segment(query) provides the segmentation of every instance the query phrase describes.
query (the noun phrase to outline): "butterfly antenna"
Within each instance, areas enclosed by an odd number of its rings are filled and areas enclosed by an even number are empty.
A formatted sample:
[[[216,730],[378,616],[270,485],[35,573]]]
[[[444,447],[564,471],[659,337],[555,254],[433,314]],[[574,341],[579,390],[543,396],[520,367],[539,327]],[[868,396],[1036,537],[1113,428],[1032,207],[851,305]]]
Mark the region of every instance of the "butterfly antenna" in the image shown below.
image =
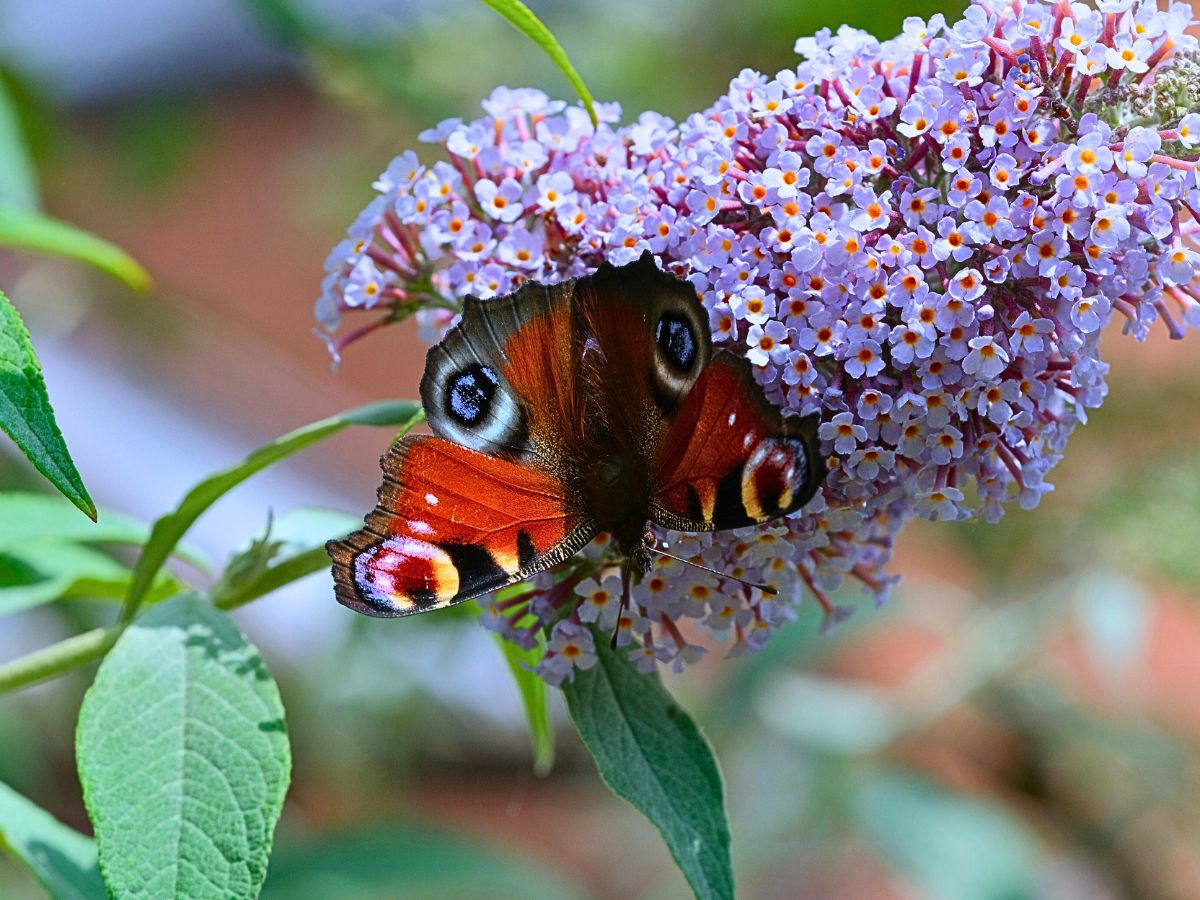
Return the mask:
[[[736,581],[747,587],[755,588],[766,594],[774,596],[778,594],[778,590],[768,585],[750,581],[715,569],[682,557],[677,556],[660,549],[653,545],[647,543],[647,548],[657,554],[715,575],[719,577]]]
[[[632,567],[627,559],[622,566],[622,596],[617,618],[610,640],[610,649],[616,650],[621,620],[629,606],[631,593]]]

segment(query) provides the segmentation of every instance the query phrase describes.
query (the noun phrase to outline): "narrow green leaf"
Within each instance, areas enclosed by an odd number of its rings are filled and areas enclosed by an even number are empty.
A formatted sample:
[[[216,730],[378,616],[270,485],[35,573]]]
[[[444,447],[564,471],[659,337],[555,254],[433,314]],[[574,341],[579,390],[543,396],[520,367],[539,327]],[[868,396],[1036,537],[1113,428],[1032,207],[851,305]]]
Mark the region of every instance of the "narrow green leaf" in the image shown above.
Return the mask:
[[[14,442],[36,468],[71,502],[92,519],[96,519],[96,510],[70,455],[54,417],[39,362],[36,357],[31,338],[18,312],[4,295],[0,292],[0,427]]]
[[[35,541],[46,540],[95,543],[138,544],[144,541],[149,531],[147,526],[130,517],[105,509],[103,516],[97,523],[79,519],[77,512],[54,495],[15,492],[0,492],[0,548],[19,546]]]
[[[80,598],[121,602],[127,593],[132,575],[130,570],[108,555],[79,544],[40,541],[0,550],[0,616],[63,599]],[[182,588],[178,581],[166,573],[160,572],[147,596],[148,602],[157,602],[179,592]]]
[[[36,172],[29,150],[16,105],[4,79],[0,77],[0,205],[7,205],[22,209],[37,209],[40,205],[40,194]]]
[[[489,6],[540,47],[561,71],[578,94],[594,126],[598,125],[592,95],[560,44],[554,36],[526,5],[518,0],[482,0]]]
[[[0,847],[25,866],[53,900],[105,900],[108,894],[99,871],[96,846],[92,840],[61,823],[56,818],[4,784],[0,784]]]
[[[495,635],[495,639],[508,665],[521,698],[525,710],[533,753],[533,767],[536,774],[546,776],[553,767],[555,755],[555,737],[550,713],[548,689],[545,680],[534,674],[528,666],[534,665],[543,656],[544,640],[539,640],[539,646],[532,650],[526,650],[499,636]]]
[[[630,802],[660,830],[675,860],[698,899],[734,897],[729,832],[724,803],[722,778],[712,749],[694,721],[673,701],[656,676],[639,673],[623,648],[610,649],[608,636],[592,629],[598,662],[590,669],[576,673],[574,680],[563,687],[571,718],[606,784],[618,795]]]
[[[290,754],[284,712],[277,688],[257,652],[229,617],[198,597],[183,595],[161,604],[130,624],[103,662],[81,708],[77,736],[77,758],[84,799],[95,830],[104,879],[113,895],[124,898],[239,898],[256,896],[265,878],[269,853],[290,775]]]
[[[322,836],[293,844],[285,844],[282,835],[262,897],[280,900],[370,900],[386,897],[434,898],[441,900],[488,897],[518,897],[522,900],[570,900],[587,896],[582,889],[506,848],[493,847],[423,822],[370,827],[361,831]]]
[[[191,524],[218,499],[234,487],[259,471],[351,425],[364,425],[412,428],[419,420],[421,408],[417,402],[400,400],[368,404],[330,418],[304,426],[254,451],[240,463],[211,475],[194,486],[183,498],[175,510],[159,518],[154,524],[151,535],[135,568],[133,581],[122,612],[122,619],[128,621],[135,614],[156,574]]]
[[[55,495],[19,492],[0,492],[0,552],[15,548],[19,552],[41,542],[91,544],[142,545],[150,534],[149,524],[104,507],[98,521],[81,520],[74,508]],[[200,549],[184,544],[175,549],[175,555],[200,571],[207,572],[212,564]]]
[[[135,291],[148,291],[153,285],[150,275],[128,254],[114,244],[80,228],[32,210],[4,204],[0,209],[0,244],[27,250],[66,257],[91,266],[122,282]]]

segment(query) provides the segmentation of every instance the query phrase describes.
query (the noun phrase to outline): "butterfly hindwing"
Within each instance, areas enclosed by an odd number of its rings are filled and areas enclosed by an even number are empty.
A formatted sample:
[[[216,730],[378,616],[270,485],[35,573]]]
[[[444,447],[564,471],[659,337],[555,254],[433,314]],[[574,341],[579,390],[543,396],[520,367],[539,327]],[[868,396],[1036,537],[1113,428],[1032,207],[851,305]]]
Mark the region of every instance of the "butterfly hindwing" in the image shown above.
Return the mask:
[[[348,607],[373,616],[401,616],[451,605],[518,581],[570,557],[593,537],[595,529],[589,517],[570,508],[561,484],[539,470],[482,454],[435,437],[407,437],[393,446],[383,458],[384,480],[375,510],[367,516],[363,529],[329,545],[338,600]]]
[[[816,418],[783,417],[764,397],[747,361],[724,352],[716,354],[692,389],[659,449],[655,460],[656,488],[651,504],[651,520],[669,529],[685,531],[712,531],[758,524],[797,510],[813,496],[826,474],[816,438]]]

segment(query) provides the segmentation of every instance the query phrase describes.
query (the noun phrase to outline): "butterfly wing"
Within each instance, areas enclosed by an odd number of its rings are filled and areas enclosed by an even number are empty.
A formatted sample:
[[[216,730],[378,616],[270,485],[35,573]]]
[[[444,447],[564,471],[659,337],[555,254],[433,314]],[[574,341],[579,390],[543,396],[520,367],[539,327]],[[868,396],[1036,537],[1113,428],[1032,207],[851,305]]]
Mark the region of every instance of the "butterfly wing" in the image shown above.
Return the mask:
[[[712,346],[707,314],[692,285],[658,269],[648,251],[638,261],[619,268],[604,264],[591,276],[575,283],[574,306],[585,340],[581,353],[595,398],[595,415],[611,438],[626,438],[641,451],[663,439],[664,424],[677,413],[711,358]]]
[[[382,459],[384,477],[376,508],[367,517],[363,528],[344,540],[329,542],[338,601],[347,607],[377,617],[403,616],[451,605],[516,582],[569,558],[590,540],[596,530],[589,517],[571,508],[560,483],[538,469],[479,453],[435,437],[414,436],[396,443]]]
[[[651,505],[651,519],[657,524],[679,531],[713,531],[761,523],[799,509],[813,496],[827,473],[816,440],[817,417],[785,417],[765,399],[747,361],[724,352],[716,354],[692,388],[657,452],[655,461],[656,485]]]
[[[528,462],[559,473],[565,468],[612,452],[613,439],[641,447],[658,440],[661,422],[676,412],[712,354],[706,315],[691,285],[659,270],[648,252],[636,262],[618,268],[606,263],[588,277],[547,285],[528,281],[511,295],[483,301],[467,297],[461,321],[429,353],[420,392],[430,426],[436,435],[491,455]]]

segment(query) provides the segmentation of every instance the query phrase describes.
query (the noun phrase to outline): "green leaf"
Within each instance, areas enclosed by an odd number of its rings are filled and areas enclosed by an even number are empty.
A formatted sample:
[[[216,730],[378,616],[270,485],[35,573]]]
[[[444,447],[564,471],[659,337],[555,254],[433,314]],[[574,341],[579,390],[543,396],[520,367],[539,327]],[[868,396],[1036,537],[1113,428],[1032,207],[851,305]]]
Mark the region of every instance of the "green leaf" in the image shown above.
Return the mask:
[[[0,553],[12,548],[19,552],[27,551],[33,544],[48,542],[59,544],[75,543],[92,544],[142,545],[151,531],[148,524],[105,507],[98,521],[81,520],[74,509],[57,496],[22,492],[0,492]],[[185,544],[175,548],[175,555],[200,571],[208,571],[211,563],[199,549]]]
[[[262,897],[283,900],[374,900],[381,897],[418,897],[424,900],[459,900],[482,897],[519,897],[523,900],[568,900],[585,896],[583,889],[526,861],[507,849],[495,848],[424,823],[376,827],[286,845],[281,838]]]
[[[482,0],[540,47],[560,70],[578,94],[594,126],[598,125],[592,95],[555,37],[524,3],[519,0]]]
[[[102,519],[94,523],[79,519],[77,512],[53,495],[20,492],[1,492],[0,497],[0,548],[20,546],[33,541],[48,540],[68,542],[139,544],[144,541],[149,531],[147,526],[130,517],[105,509]]]
[[[14,442],[36,468],[68,499],[92,519],[96,519],[96,509],[73,462],[54,417],[39,362],[36,357],[31,338],[17,311],[4,295],[0,292],[0,427]]]
[[[639,673],[624,649],[610,649],[608,636],[592,629],[598,663],[590,669],[576,673],[574,680],[563,687],[572,721],[596,763],[602,778],[614,793],[629,801],[660,830],[674,859],[698,898],[725,898],[733,896],[733,877],[730,856],[730,837],[724,803],[722,778],[711,747],[695,723],[664,689],[656,676]]]
[[[420,420],[421,406],[413,401],[388,401],[362,406],[336,416],[302,427],[256,450],[238,464],[209,476],[194,486],[183,498],[175,510],[159,518],[154,524],[151,535],[135,568],[134,578],[122,612],[122,619],[128,621],[135,614],[156,574],[191,524],[219,498],[255,473],[351,425],[365,425],[412,428]]]
[[[322,30],[321,26],[313,22],[311,16],[297,4],[282,0],[242,0],[242,5],[257,21],[259,25],[276,39],[287,44],[295,44],[311,39]]]
[[[526,650],[496,634],[495,639],[508,665],[521,698],[525,710],[533,753],[533,767],[536,774],[546,776],[553,767],[555,755],[555,737],[550,713],[548,688],[545,680],[534,674],[529,667],[536,664],[544,653],[545,641],[539,636],[538,646],[531,650]]]
[[[0,552],[0,616],[54,601],[67,595],[91,589],[102,595],[111,596],[114,589],[120,599],[128,585],[129,571],[109,556],[82,546],[49,542],[33,544]]]
[[[112,243],[75,226],[32,210],[3,204],[0,208],[0,244],[27,250],[61,256],[89,265],[122,282],[135,291],[148,291],[153,285],[150,275],[127,253]]]
[[[107,554],[77,544],[42,541],[0,551],[0,616],[62,599],[77,598],[122,601],[128,590],[132,572]],[[181,584],[169,575],[160,572],[147,596],[149,602],[157,602],[181,591]]]
[[[210,591],[214,602],[221,609],[233,609],[303,577],[331,567],[325,547],[327,541],[343,537],[361,525],[361,517],[323,509],[303,508],[290,511],[271,522],[266,533],[254,539],[249,546],[236,555],[223,575]]]
[[[921,896],[936,900],[956,900],[968,897],[977,900],[1020,900],[1037,897],[1037,845],[1016,816],[984,800],[953,793],[929,780],[894,771],[871,774],[859,779],[856,808],[861,829],[886,860],[912,880]]]
[[[275,824],[281,811],[290,773],[290,753],[283,709],[277,688],[255,649],[240,632],[232,619],[195,596],[181,595],[158,606],[130,624],[102,664],[81,708],[77,736],[77,756],[85,803],[94,826],[105,881],[113,895],[124,898],[208,898],[255,897],[264,880]]]
[[[53,816],[7,786],[0,782],[0,847],[25,866],[53,900],[103,900],[109,896],[98,869],[96,845],[92,840],[64,825]]]
[[[29,150],[16,105],[4,79],[0,77],[0,205],[6,205],[22,209],[36,209],[41,205],[36,171]]]

